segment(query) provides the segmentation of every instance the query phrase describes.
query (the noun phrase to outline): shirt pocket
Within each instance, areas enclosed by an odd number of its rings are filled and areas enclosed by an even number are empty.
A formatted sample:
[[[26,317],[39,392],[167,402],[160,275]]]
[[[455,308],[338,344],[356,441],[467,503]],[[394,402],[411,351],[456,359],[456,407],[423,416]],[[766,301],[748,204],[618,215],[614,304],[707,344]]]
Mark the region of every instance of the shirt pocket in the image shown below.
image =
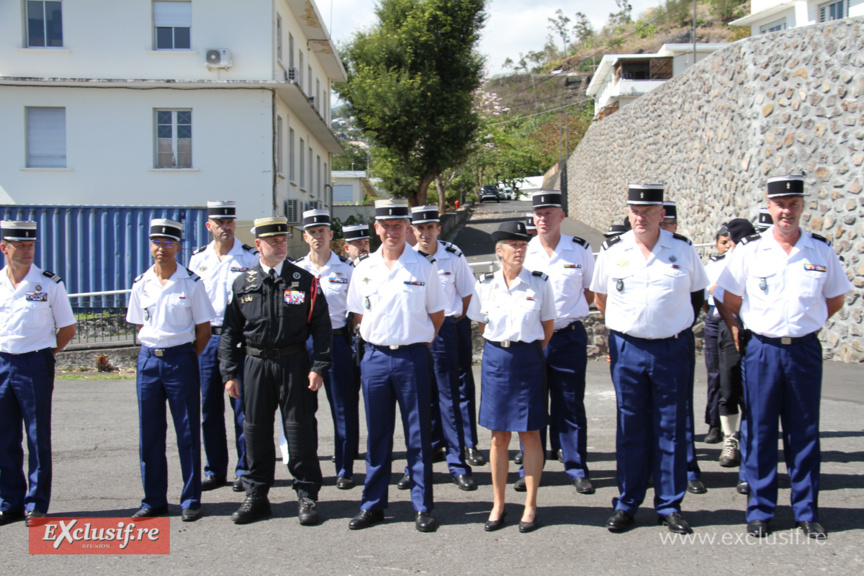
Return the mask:
[[[802,299],[809,299],[816,298],[821,295],[827,274],[828,273],[814,270],[804,270],[801,274],[799,284],[799,294]]]
[[[516,309],[512,312],[521,315],[521,325],[539,325],[540,321],[540,316],[542,304],[536,295],[531,294],[520,297],[516,304]]]

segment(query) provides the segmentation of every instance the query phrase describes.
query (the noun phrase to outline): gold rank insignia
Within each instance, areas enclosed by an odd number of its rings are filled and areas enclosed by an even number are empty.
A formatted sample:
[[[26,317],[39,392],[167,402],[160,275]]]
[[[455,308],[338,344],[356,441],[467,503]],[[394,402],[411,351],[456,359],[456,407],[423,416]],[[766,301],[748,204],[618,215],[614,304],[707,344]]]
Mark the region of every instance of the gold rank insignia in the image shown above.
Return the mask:
[[[367,278],[363,278],[362,281],[365,284],[369,284],[367,283],[371,281],[370,280],[367,276]]]
[[[240,301],[243,303],[247,303],[252,302],[253,298],[253,296],[252,295],[248,295],[240,298]]]
[[[627,260],[621,260],[616,263],[616,266],[621,267],[626,267],[629,265],[629,261]]]

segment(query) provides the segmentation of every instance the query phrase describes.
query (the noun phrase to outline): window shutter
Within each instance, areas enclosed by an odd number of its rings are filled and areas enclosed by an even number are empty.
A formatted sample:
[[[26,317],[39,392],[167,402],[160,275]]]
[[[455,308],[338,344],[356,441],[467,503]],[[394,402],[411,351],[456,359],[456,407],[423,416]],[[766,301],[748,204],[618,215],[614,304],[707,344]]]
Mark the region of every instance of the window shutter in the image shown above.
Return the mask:
[[[27,108],[27,167],[38,168],[66,168],[66,143],[65,108]]]
[[[153,3],[154,26],[159,27],[191,27],[191,2],[157,1]]]

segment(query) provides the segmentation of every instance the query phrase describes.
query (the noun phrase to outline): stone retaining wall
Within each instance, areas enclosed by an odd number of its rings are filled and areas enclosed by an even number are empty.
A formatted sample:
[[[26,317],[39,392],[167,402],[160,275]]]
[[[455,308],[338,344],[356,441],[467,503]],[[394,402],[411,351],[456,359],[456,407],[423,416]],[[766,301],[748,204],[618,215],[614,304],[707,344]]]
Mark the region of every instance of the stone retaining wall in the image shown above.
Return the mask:
[[[864,362],[864,336],[861,325],[864,309],[860,291],[864,284],[864,197],[862,193],[864,148],[864,18],[854,18],[757,36],[738,42],[714,54],[628,106],[592,126],[568,161],[570,216],[603,231],[612,221],[620,222],[626,213],[626,187],[629,182],[661,182],[667,185],[667,197],[678,203],[679,231],[697,242],[712,242],[721,223],[737,216],[756,220],[768,177],[806,171],[807,197],[802,226],[829,238],[843,259],[855,288],[847,297],[847,305],[820,333],[826,357],[851,362]]]

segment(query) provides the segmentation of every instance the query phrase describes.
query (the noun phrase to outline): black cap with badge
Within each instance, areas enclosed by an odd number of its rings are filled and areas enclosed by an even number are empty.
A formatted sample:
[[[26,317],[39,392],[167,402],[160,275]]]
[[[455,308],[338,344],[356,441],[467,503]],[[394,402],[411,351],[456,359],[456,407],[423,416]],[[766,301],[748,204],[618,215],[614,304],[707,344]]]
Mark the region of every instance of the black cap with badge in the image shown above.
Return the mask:
[[[664,185],[660,184],[630,184],[628,187],[628,204],[633,205],[663,205]]]
[[[491,234],[494,242],[496,242],[503,240],[513,240],[530,241],[531,237],[527,233],[525,222],[519,221],[508,221],[500,224],[498,230],[497,230]]]

